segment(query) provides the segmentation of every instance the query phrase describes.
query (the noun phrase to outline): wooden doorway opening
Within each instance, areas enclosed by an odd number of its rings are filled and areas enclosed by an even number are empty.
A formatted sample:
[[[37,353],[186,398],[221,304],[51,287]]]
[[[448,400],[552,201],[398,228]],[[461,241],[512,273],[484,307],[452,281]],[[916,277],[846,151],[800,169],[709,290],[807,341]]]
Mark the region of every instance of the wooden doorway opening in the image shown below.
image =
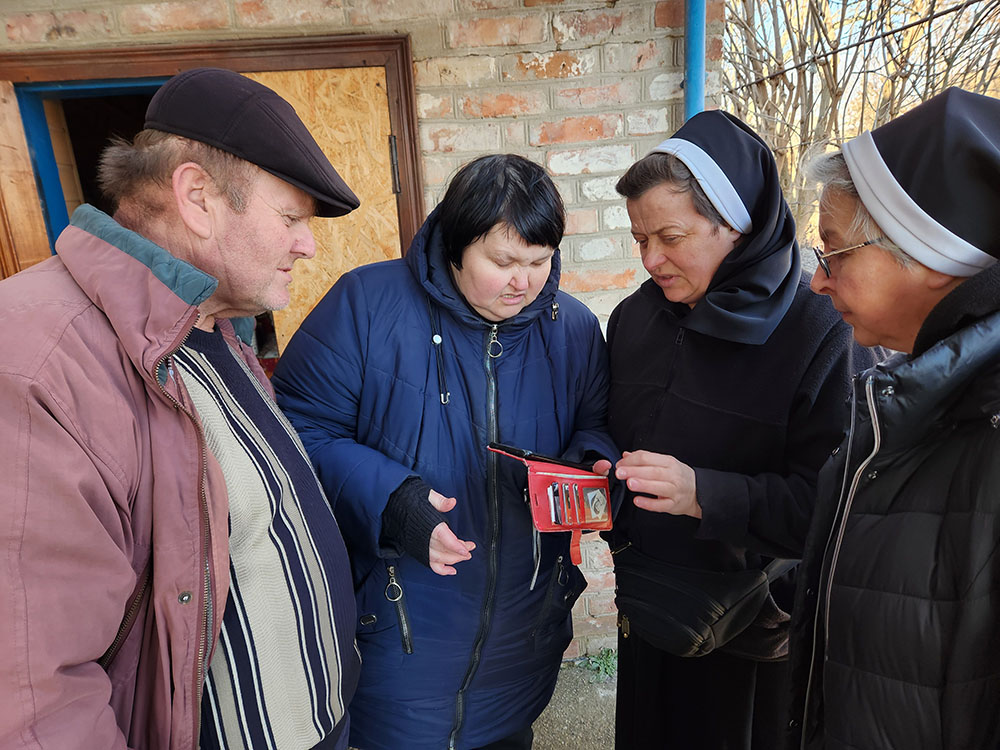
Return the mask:
[[[314,221],[319,252],[295,277],[290,308],[275,313],[273,323],[279,352],[301,321],[342,272],[364,263],[400,256],[423,221],[423,194],[419,171],[412,61],[408,36],[333,36],[308,38],[219,42],[208,45],[181,45],[0,55],[0,278],[46,258],[76,203],[104,200],[95,193],[93,165],[109,134],[134,136],[137,116],[160,83],[177,72],[199,66],[225,67],[249,75],[276,90],[291,103],[343,177],[362,200],[361,208],[344,218]]]

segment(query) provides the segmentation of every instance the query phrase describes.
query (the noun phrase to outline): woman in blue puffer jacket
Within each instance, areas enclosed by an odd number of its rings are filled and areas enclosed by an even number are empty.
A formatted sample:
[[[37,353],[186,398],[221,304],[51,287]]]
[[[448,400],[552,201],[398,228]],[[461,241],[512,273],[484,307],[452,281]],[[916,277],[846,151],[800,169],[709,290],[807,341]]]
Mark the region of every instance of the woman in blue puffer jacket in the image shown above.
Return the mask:
[[[445,748],[531,748],[531,725],[551,698],[562,654],[572,636],[570,609],[587,583],[569,558],[569,534],[535,534],[524,497],[524,466],[486,450],[491,440],[587,463],[618,457],[606,430],[607,354],[598,322],[583,304],[558,290],[564,211],[558,191],[540,166],[515,155],[490,155],[462,167],[402,259],[373,264],[346,273],[307,318],[286,348],[273,378],[278,401],[301,436],[335,512],[351,554],[358,609],[357,641],[364,660],[361,681],[351,708],[351,744],[365,750],[441,750]]]

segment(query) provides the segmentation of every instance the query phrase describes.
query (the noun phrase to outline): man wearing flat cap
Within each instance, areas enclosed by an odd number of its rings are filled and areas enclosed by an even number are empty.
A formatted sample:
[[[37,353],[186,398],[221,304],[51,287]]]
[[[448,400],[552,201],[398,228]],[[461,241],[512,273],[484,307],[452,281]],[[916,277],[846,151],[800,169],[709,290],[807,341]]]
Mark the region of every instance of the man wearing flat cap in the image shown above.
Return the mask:
[[[277,409],[267,380],[232,322],[288,304],[292,266],[316,252],[309,219],[345,215],[359,204],[288,103],[266,87],[231,71],[203,67],[167,80],[149,104],[145,128],[131,144],[117,140],[103,154],[99,180],[117,207],[113,218],[84,204],[55,244],[57,255],[0,283],[0,477],[0,600],[0,748],[189,750],[223,748],[346,748],[349,705],[361,667],[354,641],[355,604],[347,556],[337,524],[296,435]]]
[[[820,475],[819,496],[800,572],[791,639],[792,678],[795,684],[789,748],[837,750],[956,750],[1000,747],[1000,263],[1000,100],[951,88],[888,123],[845,144],[842,151],[822,158],[811,169],[821,186],[818,263],[811,287],[829,296],[861,344],[890,347],[897,353],[856,378],[848,434]]]

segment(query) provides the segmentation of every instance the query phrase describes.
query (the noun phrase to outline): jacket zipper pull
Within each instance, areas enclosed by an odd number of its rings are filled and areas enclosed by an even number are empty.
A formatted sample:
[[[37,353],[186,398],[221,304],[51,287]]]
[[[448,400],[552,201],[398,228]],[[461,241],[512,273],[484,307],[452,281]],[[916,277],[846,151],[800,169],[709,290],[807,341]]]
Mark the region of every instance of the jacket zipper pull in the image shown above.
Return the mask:
[[[404,653],[413,654],[413,644],[409,620],[403,599],[403,590],[396,577],[394,565],[388,564],[386,568],[388,576],[388,581],[385,591],[385,596],[389,602],[394,604],[399,621],[400,633]]]
[[[553,302],[551,305],[551,320],[556,321],[558,316],[560,307],[558,302]]]
[[[395,569],[393,565],[387,566],[388,578],[388,582],[385,591],[385,595],[388,601],[395,603],[399,601],[403,595],[402,589],[395,577]]]
[[[613,556],[623,551],[632,545],[632,541],[628,541],[623,545],[609,551]]]
[[[503,352],[503,347],[501,343],[498,339],[498,325],[494,324],[491,329],[490,336],[486,349],[490,358],[499,358]]]

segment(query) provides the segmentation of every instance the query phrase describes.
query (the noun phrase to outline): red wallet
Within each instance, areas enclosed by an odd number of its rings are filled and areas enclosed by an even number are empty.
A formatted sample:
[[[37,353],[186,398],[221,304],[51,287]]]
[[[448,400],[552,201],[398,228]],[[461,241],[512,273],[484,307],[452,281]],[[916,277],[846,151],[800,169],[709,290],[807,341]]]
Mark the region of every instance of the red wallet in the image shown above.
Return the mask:
[[[490,451],[519,460],[528,467],[527,497],[534,525],[539,532],[571,531],[571,559],[575,565],[581,564],[580,540],[583,531],[606,530],[612,528],[609,487],[607,477],[593,473],[588,466],[563,460],[502,444],[491,443],[487,446]]]

